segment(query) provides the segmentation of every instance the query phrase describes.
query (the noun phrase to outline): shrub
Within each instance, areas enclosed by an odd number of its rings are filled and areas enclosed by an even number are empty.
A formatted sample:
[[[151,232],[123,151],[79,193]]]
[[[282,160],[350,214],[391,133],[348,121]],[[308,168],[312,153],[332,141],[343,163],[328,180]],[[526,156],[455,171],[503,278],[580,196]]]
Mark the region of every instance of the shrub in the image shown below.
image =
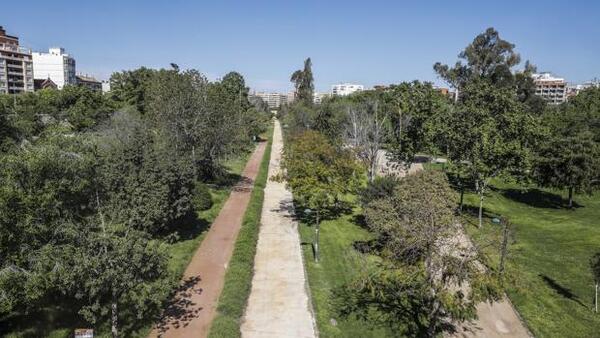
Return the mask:
[[[380,199],[387,196],[391,196],[395,187],[398,185],[399,179],[394,176],[384,176],[382,177],[376,177],[373,182],[369,182],[365,188],[361,190],[360,195],[360,201],[363,206],[375,200]]]
[[[201,211],[207,210],[211,208],[213,204],[212,196],[209,189],[206,184],[200,182],[196,182],[193,193],[193,204],[196,210]]]

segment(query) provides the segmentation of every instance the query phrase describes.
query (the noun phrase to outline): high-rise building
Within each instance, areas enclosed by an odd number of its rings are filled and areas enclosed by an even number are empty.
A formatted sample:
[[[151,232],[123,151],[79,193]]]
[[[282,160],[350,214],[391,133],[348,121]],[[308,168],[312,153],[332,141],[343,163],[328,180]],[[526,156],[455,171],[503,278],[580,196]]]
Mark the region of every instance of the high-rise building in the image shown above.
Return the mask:
[[[57,85],[58,89],[62,89],[66,85],[73,85],[77,84],[76,75],[76,66],[75,59],[68,54],[66,54],[63,48],[50,48],[48,53],[40,52],[36,52],[32,53],[33,59],[34,79],[50,79]]]
[[[277,108],[281,106],[282,104],[286,104],[287,102],[287,95],[274,92],[257,92],[252,95],[259,97],[270,107],[268,108]]]
[[[19,37],[7,35],[2,26],[0,26],[0,93],[17,94],[18,93],[34,91],[34,78],[31,51],[19,46]]]
[[[363,85],[347,83],[343,83],[341,84],[333,85],[332,88],[332,95],[336,95],[343,96],[349,95],[355,92],[364,90],[364,86]]]
[[[567,83],[564,78],[554,77],[551,73],[545,72],[546,73],[534,74],[532,75],[536,88],[536,94],[544,99],[551,104],[559,104],[565,102],[567,99]]]

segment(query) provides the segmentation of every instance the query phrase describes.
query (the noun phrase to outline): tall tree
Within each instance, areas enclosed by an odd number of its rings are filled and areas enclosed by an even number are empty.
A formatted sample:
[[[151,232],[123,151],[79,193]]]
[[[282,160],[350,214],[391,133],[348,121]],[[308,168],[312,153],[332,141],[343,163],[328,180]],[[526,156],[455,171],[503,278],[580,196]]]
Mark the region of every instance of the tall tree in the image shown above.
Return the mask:
[[[437,74],[460,92],[467,83],[474,79],[479,79],[484,78],[488,80],[493,84],[497,86],[513,86],[514,78],[510,69],[520,63],[520,55],[514,51],[515,45],[505,40],[501,39],[499,33],[494,28],[490,27],[484,32],[480,34],[457,56],[467,62],[465,63],[459,60],[453,67],[437,62],[433,67]]]
[[[523,105],[516,98],[515,92],[509,88],[497,87],[486,81],[470,82],[464,89],[462,102],[456,109],[448,121],[448,153],[450,161],[461,165],[465,164],[470,179],[474,182],[476,191],[479,196],[479,225],[482,226],[484,198],[492,179],[502,174],[526,172],[530,166],[531,158],[531,150],[528,146],[529,135],[534,134],[536,127],[535,119],[530,115],[524,112]]]
[[[312,105],[313,101],[314,85],[314,80],[312,72],[312,64],[310,56],[304,62],[304,67],[302,70],[298,70],[293,73],[290,79],[290,81],[294,83],[295,89],[296,99],[302,102],[307,105]]]
[[[348,123],[346,129],[347,142],[352,148],[361,162],[367,167],[367,176],[369,182],[373,182],[376,174],[378,159],[384,141],[386,137],[386,116],[380,110],[377,102],[372,102],[368,105],[356,105],[348,107]]]
[[[295,201],[300,208],[310,208],[316,217],[315,232],[315,259],[318,260],[320,220],[328,216],[338,206],[342,196],[358,188],[360,171],[355,161],[353,154],[346,150],[335,147],[320,133],[309,130],[292,137],[285,150],[282,165],[283,171],[279,179],[284,180],[294,193]]]

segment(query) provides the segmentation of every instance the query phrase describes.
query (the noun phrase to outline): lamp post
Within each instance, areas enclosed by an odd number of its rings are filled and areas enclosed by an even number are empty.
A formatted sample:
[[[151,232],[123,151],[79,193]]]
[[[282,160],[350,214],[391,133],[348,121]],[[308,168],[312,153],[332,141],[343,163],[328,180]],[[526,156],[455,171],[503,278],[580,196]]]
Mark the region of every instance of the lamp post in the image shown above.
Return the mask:
[[[315,236],[314,237],[313,244],[315,263],[319,263],[319,232],[320,224],[319,211],[317,208],[316,213]],[[308,208],[304,210],[304,212],[307,216],[311,215],[313,211],[312,210]]]

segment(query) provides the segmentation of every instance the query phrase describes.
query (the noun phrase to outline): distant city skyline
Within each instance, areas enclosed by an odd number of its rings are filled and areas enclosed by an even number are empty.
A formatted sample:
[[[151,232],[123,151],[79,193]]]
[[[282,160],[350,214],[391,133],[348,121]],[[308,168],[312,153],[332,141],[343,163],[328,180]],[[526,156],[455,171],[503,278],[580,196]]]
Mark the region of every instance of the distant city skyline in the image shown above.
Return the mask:
[[[168,67],[172,61],[182,68],[197,68],[213,81],[231,71],[239,71],[253,90],[287,92],[293,88],[288,78],[293,71],[300,68],[305,57],[312,57],[316,91],[329,92],[332,85],[347,82],[361,84],[367,87],[415,80],[430,81],[443,86],[431,67],[436,61],[454,65],[460,51],[478,34],[490,26],[495,27],[504,39],[514,43],[523,60],[531,60],[541,71],[548,71],[573,83],[581,83],[600,76],[600,27],[597,23],[600,3],[588,1],[553,3],[539,1],[491,3],[468,1],[452,3],[432,0],[426,4],[404,4],[394,1],[359,2],[347,1],[306,1],[295,3],[273,1],[245,2],[191,3],[177,0],[160,4],[137,1],[120,2],[112,0],[100,2],[82,2],[59,0],[51,2],[33,0],[27,3],[27,19],[20,15],[22,4],[11,2],[3,4],[0,20],[8,34],[19,36],[22,45],[36,51],[46,51],[51,47],[63,47],[76,58],[78,70],[104,80],[113,72],[145,66],[155,68]]]

